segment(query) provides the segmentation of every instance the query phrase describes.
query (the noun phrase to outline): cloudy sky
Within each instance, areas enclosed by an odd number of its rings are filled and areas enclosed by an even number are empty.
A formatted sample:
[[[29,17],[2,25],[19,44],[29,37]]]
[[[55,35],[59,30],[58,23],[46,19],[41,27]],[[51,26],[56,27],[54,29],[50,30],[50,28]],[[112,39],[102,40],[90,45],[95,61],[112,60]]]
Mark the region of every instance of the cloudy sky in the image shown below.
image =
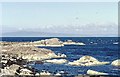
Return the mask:
[[[3,36],[23,36],[44,36],[40,33],[49,33],[45,36],[57,36],[55,34],[62,36],[75,36],[79,37],[83,36],[85,37],[96,36],[94,37],[100,36],[104,37],[105,36],[117,36],[118,32],[118,3],[116,2],[9,2],[4,2],[6,3],[2,3],[2,30]],[[34,33],[30,35],[29,33],[32,33],[33,31]]]

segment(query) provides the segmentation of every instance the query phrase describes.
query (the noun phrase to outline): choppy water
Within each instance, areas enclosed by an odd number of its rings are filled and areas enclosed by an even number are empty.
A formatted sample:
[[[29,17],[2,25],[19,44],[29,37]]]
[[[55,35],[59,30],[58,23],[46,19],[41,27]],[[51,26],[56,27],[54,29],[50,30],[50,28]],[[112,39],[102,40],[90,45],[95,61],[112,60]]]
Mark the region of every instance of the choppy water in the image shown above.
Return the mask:
[[[119,42],[117,37],[57,37],[61,40],[64,41],[68,40],[72,40],[78,42],[82,42],[86,44],[85,46],[69,45],[67,45],[63,47],[43,47],[49,49],[50,49],[56,53],[62,53],[67,55],[67,60],[72,61],[76,60],[85,55],[93,56],[94,57],[100,61],[106,61],[113,62],[111,61],[115,60],[119,58],[120,59],[119,53],[120,55],[119,48],[118,44],[114,44],[114,43]],[[103,72],[109,73],[111,75],[120,75],[119,72],[120,74],[120,68],[113,66],[109,64],[108,65],[94,66],[87,67],[85,66],[72,66],[65,64],[54,64],[46,63],[42,65],[38,64],[34,65],[31,65],[35,68],[39,70],[47,70],[51,72],[55,72],[60,70],[64,70],[73,75],[82,74],[86,74],[87,70],[89,69],[98,71]],[[19,42],[28,41],[35,41],[48,38],[52,38],[50,37],[8,37],[10,38],[6,37],[3,37],[2,40],[5,41],[15,41]]]

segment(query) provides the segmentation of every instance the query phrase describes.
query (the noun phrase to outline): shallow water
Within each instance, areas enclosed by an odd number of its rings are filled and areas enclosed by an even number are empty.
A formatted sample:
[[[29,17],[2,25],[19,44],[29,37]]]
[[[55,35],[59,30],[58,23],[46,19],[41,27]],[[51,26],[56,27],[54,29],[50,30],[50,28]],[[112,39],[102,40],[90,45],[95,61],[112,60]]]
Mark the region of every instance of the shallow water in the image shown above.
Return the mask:
[[[115,42],[119,42],[118,39],[118,38],[113,37],[109,38],[105,37],[81,37],[83,38],[77,37],[59,37],[60,40],[64,41],[68,40],[72,40],[78,42],[82,42],[86,44],[85,46],[72,45],[68,45],[61,47],[42,47],[45,48],[50,49],[56,53],[56,54],[58,53],[62,53],[67,55],[67,58],[65,58],[69,61],[73,61],[78,59],[83,56],[87,55],[92,56],[99,60],[100,61],[107,61],[111,63],[112,61],[117,59],[120,58],[119,56],[120,52],[118,51],[119,47],[118,49],[118,44],[114,44]],[[39,70],[47,70],[51,72],[55,72],[60,70],[64,70],[68,72],[68,73],[73,75],[82,74],[86,74],[87,70],[89,69],[98,71],[103,72],[109,73],[111,75],[120,75],[119,72],[120,72],[120,68],[113,66],[109,64],[108,65],[94,66],[87,67],[79,66],[72,66],[65,64],[54,64],[46,63],[42,65],[38,64],[34,65],[31,65],[35,68]],[[48,38],[49,37],[8,37],[10,38],[6,37],[3,37],[2,40],[5,41],[19,41],[17,42],[26,41],[35,41]],[[49,38],[51,38],[50,36]]]

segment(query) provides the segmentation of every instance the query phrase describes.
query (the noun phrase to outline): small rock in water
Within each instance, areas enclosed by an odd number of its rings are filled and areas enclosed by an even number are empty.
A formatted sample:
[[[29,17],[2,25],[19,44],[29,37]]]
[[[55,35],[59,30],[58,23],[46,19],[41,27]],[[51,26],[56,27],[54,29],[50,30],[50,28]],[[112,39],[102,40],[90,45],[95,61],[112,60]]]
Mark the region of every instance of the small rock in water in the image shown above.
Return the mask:
[[[67,63],[70,65],[83,66],[93,66],[100,65],[109,64],[109,62],[101,62],[94,58],[95,57],[89,56],[84,56],[82,57],[78,60],[71,62]]]
[[[120,66],[120,59],[116,59],[118,60],[114,60],[111,64],[111,65],[116,66]]]
[[[87,73],[87,74],[92,75],[109,75],[106,73],[100,72],[92,70],[88,70]]]
[[[40,72],[40,75],[46,76],[47,75],[53,75],[48,71],[42,70],[42,72]]]
[[[54,59],[50,60],[46,60],[45,62],[57,64],[62,64],[67,62],[67,60],[65,59]]]

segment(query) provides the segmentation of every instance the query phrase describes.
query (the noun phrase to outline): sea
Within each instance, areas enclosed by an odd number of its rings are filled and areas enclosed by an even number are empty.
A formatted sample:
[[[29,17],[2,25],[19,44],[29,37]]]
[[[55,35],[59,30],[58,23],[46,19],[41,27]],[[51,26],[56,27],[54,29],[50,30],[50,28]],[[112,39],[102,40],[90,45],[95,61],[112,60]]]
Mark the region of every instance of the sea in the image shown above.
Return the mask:
[[[84,56],[88,55],[93,57],[99,60],[100,61],[106,61],[111,63],[113,61],[117,59],[120,59],[119,53],[120,54],[119,48],[120,48],[118,44],[119,44],[119,40],[120,36],[119,38],[117,37],[2,37],[2,41],[13,42],[28,42],[41,40],[45,39],[54,38],[59,38],[61,41],[72,40],[76,42],[81,42],[86,44],[82,46],[78,45],[66,45],[62,47],[38,47],[41,48],[45,48],[49,49],[53,51],[57,54],[57,53],[61,53],[67,55],[67,58],[65,58],[69,61],[72,61],[77,60],[83,56]],[[115,75],[120,76],[120,67],[116,67],[111,65],[111,64],[96,66],[72,66],[65,64],[56,64],[46,63],[44,64],[31,64],[32,67],[39,71],[44,70],[46,70],[53,73],[60,71],[66,71],[71,75],[76,75],[80,74],[85,75],[87,74],[87,70],[89,70],[89,69],[101,72],[109,73],[107,74],[111,75]]]

